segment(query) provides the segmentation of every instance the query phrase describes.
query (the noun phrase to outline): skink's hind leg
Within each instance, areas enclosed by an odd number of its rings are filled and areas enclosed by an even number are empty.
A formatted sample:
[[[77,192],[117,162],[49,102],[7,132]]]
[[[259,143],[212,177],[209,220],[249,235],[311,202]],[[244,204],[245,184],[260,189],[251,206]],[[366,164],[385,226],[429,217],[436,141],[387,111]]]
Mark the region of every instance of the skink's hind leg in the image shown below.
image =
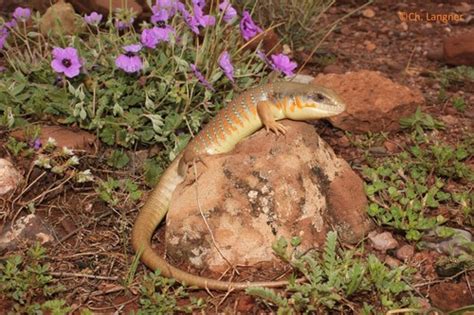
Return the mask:
[[[267,131],[271,131],[270,130],[274,132],[278,135],[280,132],[283,136],[287,131],[286,127],[276,121],[272,113],[270,105],[267,101],[262,101],[257,104],[257,112],[262,123]]]

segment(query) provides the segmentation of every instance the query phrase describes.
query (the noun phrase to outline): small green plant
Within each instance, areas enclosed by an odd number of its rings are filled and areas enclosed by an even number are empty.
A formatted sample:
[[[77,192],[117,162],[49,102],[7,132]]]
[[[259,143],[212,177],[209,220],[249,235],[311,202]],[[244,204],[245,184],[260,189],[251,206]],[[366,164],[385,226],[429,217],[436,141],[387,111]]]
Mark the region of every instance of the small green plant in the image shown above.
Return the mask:
[[[33,303],[35,298],[49,298],[60,292],[64,291],[63,287],[55,284],[53,278],[49,273],[50,267],[48,263],[43,263],[46,259],[45,249],[37,243],[28,250],[26,259],[17,255],[7,258],[6,263],[0,263],[0,293],[5,297],[13,301],[13,307],[16,312],[23,313],[37,313],[41,311],[49,311],[55,314],[66,314],[71,309],[65,306],[65,302],[61,300],[54,300],[48,301],[42,304]]]
[[[112,167],[118,169],[120,169],[124,167],[128,164],[130,160],[127,154],[122,150],[113,150],[109,157],[107,161],[107,164]]]
[[[34,162],[36,166],[56,174],[63,176],[65,175],[79,183],[89,182],[93,180],[93,177],[89,169],[81,171],[76,168],[80,165],[80,159],[71,149],[64,147],[61,149],[56,149],[56,141],[50,137],[42,148],[38,152],[38,154]]]
[[[140,309],[136,314],[169,314],[178,312],[191,313],[205,307],[206,306],[205,301],[201,298],[190,297],[183,286],[176,286],[176,280],[160,276],[161,272],[158,270],[145,276],[140,288],[141,297],[139,301],[140,303]],[[178,304],[178,300],[181,300],[190,298],[190,303],[187,305]]]
[[[474,148],[466,141],[458,144],[455,148],[449,145],[437,142],[430,144],[429,149],[421,147],[417,145],[411,147],[410,152],[420,165],[425,165],[426,169],[431,169],[434,174],[444,177],[456,180],[461,179],[465,179],[468,181],[474,181],[474,171],[464,163],[468,158],[474,154]]]
[[[244,6],[253,10],[254,14],[261,25],[269,27],[273,25],[279,25],[276,29],[276,31],[283,41],[291,43],[293,47],[304,47],[311,43],[318,42],[328,27],[321,27],[320,17],[336,2],[333,0],[270,0],[265,1],[247,0]],[[313,31],[318,28],[317,32]]]
[[[165,162],[164,164],[162,160],[155,158],[152,158],[145,160],[144,167],[143,167],[145,183],[150,186],[154,186],[156,185],[159,178],[163,172],[163,171],[166,167]]]
[[[412,116],[400,119],[400,125],[402,128],[414,130],[414,137],[417,142],[425,142],[426,138],[425,131],[427,130],[444,129],[444,124],[434,118],[429,114],[422,112],[419,106],[416,111]]]
[[[21,152],[27,148],[28,148],[28,144],[25,143],[17,140],[13,137],[9,137],[8,140],[7,144],[6,142],[6,147],[14,156],[18,156]]]
[[[334,231],[327,234],[326,242],[322,254],[313,251],[301,253],[296,249],[300,242],[291,241],[291,248],[285,239],[281,238],[274,244],[273,248],[276,254],[284,260],[288,262],[305,277],[306,282],[297,282],[294,278],[290,279],[290,283],[286,289],[286,294],[280,294],[270,289],[262,288],[250,288],[245,291],[249,294],[255,296],[267,303],[275,305],[278,309],[278,314],[305,314],[320,313],[330,310],[336,310],[341,312],[348,311],[347,298],[357,293],[376,292],[380,309],[395,308],[409,305],[415,303],[408,294],[412,290],[405,281],[413,271],[403,267],[391,269],[387,267],[374,256],[370,255],[367,260],[356,258],[361,254],[360,250],[344,251],[337,248],[337,235]]]
[[[455,148],[441,143],[431,144],[428,148],[415,145],[408,151],[383,161],[374,161],[372,166],[365,167],[362,172],[366,180],[366,192],[371,202],[367,211],[379,224],[388,225],[406,232],[407,238],[411,240],[419,240],[424,230],[429,230],[446,221],[442,216],[429,216],[430,212],[435,210],[442,204],[450,205],[453,209],[458,204],[459,214],[468,220],[471,215],[471,200],[469,191],[451,193],[444,190],[447,180],[464,180],[471,183],[474,179],[474,172],[464,163],[468,157],[472,155],[473,149],[469,139]]]
[[[455,109],[460,112],[464,112],[466,109],[467,104],[466,103],[463,97],[456,97],[452,99],[452,104]]]
[[[441,71],[435,75],[443,88],[448,88],[454,84],[464,84],[470,82],[474,82],[474,67],[464,66],[457,66],[459,67],[446,68]]]
[[[133,203],[141,198],[142,192],[139,188],[137,184],[130,179],[119,180],[111,178],[108,178],[107,181],[100,181],[98,186],[96,190],[100,198],[107,203],[112,206],[117,205],[121,200],[126,199],[130,199]]]
[[[2,52],[5,57],[5,69],[0,79],[0,125],[12,128],[24,125],[26,120],[55,120],[64,124],[75,124],[84,129],[95,131],[103,143],[129,148],[142,144],[159,144],[161,151],[160,159],[170,160],[190,140],[190,134],[197,132],[206,120],[238,91],[265,82],[266,69],[273,67],[257,55],[257,48],[250,49],[247,43],[255,34],[243,36],[239,24],[243,15],[241,11],[232,19],[224,18],[224,11],[213,5],[209,7],[209,21],[207,25],[192,26],[187,18],[201,11],[187,0],[178,12],[171,13],[162,29],[173,30],[155,43],[149,43],[145,38],[161,28],[146,20],[138,26],[130,25],[119,31],[115,22],[122,22],[136,16],[126,10],[109,15],[107,20],[98,27],[81,25],[74,36],[45,36],[37,32],[39,15],[31,23],[31,31],[26,35],[17,27],[10,28]],[[67,48],[74,49],[81,60],[80,71],[77,75],[66,77],[51,65],[53,58],[52,49],[58,51]],[[140,69],[130,74],[117,66],[116,60],[125,53],[124,49],[130,45],[140,43],[142,47],[136,54],[140,61]],[[220,64],[222,55],[229,55],[232,71],[227,67],[226,73]],[[6,20],[0,17],[0,28],[5,27]],[[78,24],[84,24],[83,19],[78,19]],[[124,160],[120,159],[116,163],[123,164]],[[154,1],[148,1],[149,5],[154,5]]]
[[[453,201],[458,205],[463,213],[465,218],[466,218],[466,223],[472,226],[474,226],[474,192],[462,191],[464,192],[456,192],[452,194]]]
[[[61,315],[65,315],[70,314],[72,308],[66,305],[66,301],[62,300],[50,300],[41,304],[41,305],[36,303],[29,306],[27,308],[25,313],[30,314],[42,314]]]
[[[446,102],[449,98],[448,94],[445,88],[441,86],[438,92],[437,99],[438,103],[442,103]]]

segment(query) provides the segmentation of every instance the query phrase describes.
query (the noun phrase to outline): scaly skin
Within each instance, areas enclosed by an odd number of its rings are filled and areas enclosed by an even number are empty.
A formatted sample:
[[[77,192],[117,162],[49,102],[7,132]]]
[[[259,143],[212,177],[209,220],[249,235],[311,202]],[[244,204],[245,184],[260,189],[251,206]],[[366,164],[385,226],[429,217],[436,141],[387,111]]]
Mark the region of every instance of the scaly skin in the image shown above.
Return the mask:
[[[238,142],[263,127],[276,133],[285,133],[285,127],[276,121],[286,118],[294,120],[313,120],[337,115],[345,110],[345,105],[332,91],[322,87],[311,85],[287,82],[279,82],[248,90],[236,98],[217,114],[187,146],[181,154],[175,159],[162,176],[159,183],[152,192],[138,216],[132,231],[132,245],[136,252],[141,254],[141,261],[153,270],[160,269],[163,276],[171,277],[182,283],[203,288],[219,290],[244,289],[250,287],[278,287],[286,285],[288,281],[248,282],[226,282],[193,275],[170,265],[164,259],[154,252],[151,246],[151,236],[168,211],[171,196],[177,185],[185,179],[188,167],[191,163],[209,155],[230,152]]]

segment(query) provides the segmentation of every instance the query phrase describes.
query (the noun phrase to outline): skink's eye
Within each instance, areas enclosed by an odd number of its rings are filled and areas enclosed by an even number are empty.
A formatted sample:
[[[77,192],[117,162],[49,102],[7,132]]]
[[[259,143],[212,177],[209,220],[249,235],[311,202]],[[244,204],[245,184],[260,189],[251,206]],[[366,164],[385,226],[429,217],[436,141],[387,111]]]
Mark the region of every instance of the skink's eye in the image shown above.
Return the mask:
[[[325,96],[321,93],[316,93],[314,97],[315,100],[317,101],[321,101],[325,100]]]

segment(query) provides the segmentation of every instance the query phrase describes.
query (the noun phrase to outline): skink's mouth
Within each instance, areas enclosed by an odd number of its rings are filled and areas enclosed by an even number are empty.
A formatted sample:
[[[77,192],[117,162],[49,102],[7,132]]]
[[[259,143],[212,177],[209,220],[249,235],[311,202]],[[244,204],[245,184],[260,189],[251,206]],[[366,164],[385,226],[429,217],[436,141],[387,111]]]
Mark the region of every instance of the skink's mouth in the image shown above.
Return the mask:
[[[323,103],[318,105],[318,109],[335,115],[344,112],[346,108],[346,106],[341,104],[325,104]]]

